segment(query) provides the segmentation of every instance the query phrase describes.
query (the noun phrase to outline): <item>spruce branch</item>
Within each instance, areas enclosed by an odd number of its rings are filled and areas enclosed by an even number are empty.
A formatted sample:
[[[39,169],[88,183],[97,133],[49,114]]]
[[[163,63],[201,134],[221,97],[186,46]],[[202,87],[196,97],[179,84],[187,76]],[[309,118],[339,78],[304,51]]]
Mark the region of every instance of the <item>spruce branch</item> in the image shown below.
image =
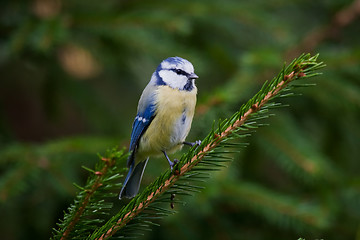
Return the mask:
[[[113,194],[107,194],[105,189],[118,188],[119,184],[111,183],[121,177],[117,166],[125,161],[127,157],[123,150],[119,151],[115,149],[108,150],[105,157],[99,155],[100,161],[96,166],[94,170],[83,166],[84,169],[92,173],[88,178],[86,186],[82,187],[76,184],[73,184],[81,190],[78,194],[73,205],[69,208],[69,212],[65,214],[64,219],[59,225],[60,228],[57,230],[55,229],[54,239],[59,239],[63,240],[68,239],[81,238],[83,237],[73,234],[78,231],[83,233],[92,231],[94,229],[94,225],[97,225],[98,221],[86,218],[89,214],[86,212],[96,212],[99,214],[106,214],[106,210],[112,208],[112,204],[107,203],[103,200],[103,196],[109,196],[113,197]],[[102,212],[98,211],[103,208]],[[100,190],[101,186],[104,188]],[[102,199],[98,201],[99,197]]]
[[[360,0],[354,0],[353,2],[338,11],[333,14],[331,21],[327,24],[319,28],[315,29],[306,35],[298,45],[291,49],[286,53],[286,57],[291,58],[297,55],[303,51],[307,51],[310,52],[314,50],[320,43],[327,39],[336,37],[343,29],[353,22],[359,17],[360,13]]]
[[[227,151],[220,152],[215,150],[221,149],[221,146],[227,145],[232,146],[226,140],[247,136],[250,134],[238,134],[239,131],[246,131],[262,126],[255,121],[268,116],[267,112],[271,109],[280,105],[276,103],[270,103],[268,102],[276,97],[284,97],[291,96],[291,83],[299,79],[312,77],[318,75],[317,70],[325,65],[322,62],[318,63],[317,60],[318,55],[312,56],[306,54],[299,57],[282,70],[278,75],[270,81],[265,83],[259,92],[245,104],[230,118],[219,122],[218,130],[212,130],[208,136],[203,140],[201,146],[191,148],[188,153],[183,155],[178,165],[175,166],[173,172],[167,171],[156,180],[143,191],[134,198],[103,226],[95,231],[90,237],[90,239],[107,239],[111,237],[119,231],[130,227],[130,223],[136,220],[148,221],[150,219],[149,214],[144,214],[146,210],[150,209],[167,214],[172,214],[171,210],[155,208],[152,204],[162,201],[161,196],[166,192],[187,194],[198,191],[196,186],[181,184],[179,180],[190,179],[203,178],[202,171],[207,172],[213,169],[218,169],[221,165],[222,160],[227,161],[227,157],[222,155]],[[145,215],[141,219],[141,214]]]
[[[115,164],[114,163],[114,159],[111,159],[102,157],[100,161],[104,161],[105,163],[103,167],[100,171],[96,171],[92,172],[96,175],[94,182],[90,187],[89,189],[83,189],[86,193],[84,198],[82,202],[80,202],[78,209],[73,217],[72,221],[71,221],[63,234],[63,235],[60,240],[64,240],[67,239],[74,227],[80,219],[84,212],[86,207],[89,203],[91,197],[99,187],[103,185],[102,183],[103,177],[106,173],[109,167],[110,167]],[[91,169],[87,169],[85,170],[90,170],[91,172]]]

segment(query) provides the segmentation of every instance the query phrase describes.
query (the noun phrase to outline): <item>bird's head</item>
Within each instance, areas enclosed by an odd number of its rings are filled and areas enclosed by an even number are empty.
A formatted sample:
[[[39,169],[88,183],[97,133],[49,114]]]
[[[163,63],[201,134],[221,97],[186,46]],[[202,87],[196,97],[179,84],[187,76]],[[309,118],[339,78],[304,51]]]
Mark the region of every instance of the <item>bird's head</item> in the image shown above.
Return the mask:
[[[180,57],[171,57],[162,61],[154,73],[157,74],[158,80],[157,85],[166,85],[172,88],[181,90],[190,91],[196,87],[194,82],[198,77],[194,72],[194,68],[192,64],[187,60]]]

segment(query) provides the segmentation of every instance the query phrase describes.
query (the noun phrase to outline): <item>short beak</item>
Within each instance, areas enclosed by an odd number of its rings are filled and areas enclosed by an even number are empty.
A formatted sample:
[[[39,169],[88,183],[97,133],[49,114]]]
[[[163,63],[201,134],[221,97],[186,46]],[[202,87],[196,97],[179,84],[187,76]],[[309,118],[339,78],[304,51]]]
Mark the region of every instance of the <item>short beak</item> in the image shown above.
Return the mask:
[[[188,77],[190,79],[195,79],[199,78],[195,73],[191,73]]]

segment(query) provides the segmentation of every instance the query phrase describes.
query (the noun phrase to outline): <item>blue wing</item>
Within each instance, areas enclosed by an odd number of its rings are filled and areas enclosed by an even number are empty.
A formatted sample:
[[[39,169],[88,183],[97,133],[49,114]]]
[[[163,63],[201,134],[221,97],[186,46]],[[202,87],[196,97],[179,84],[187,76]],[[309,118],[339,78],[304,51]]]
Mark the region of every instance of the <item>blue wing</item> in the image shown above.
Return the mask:
[[[146,130],[155,116],[155,105],[151,104],[147,106],[143,112],[138,112],[138,113],[134,120],[132,129],[130,147],[130,151],[132,151],[132,155],[128,160],[128,164],[129,166],[132,160],[133,162],[134,152],[135,150],[138,145],[140,138],[142,135]]]

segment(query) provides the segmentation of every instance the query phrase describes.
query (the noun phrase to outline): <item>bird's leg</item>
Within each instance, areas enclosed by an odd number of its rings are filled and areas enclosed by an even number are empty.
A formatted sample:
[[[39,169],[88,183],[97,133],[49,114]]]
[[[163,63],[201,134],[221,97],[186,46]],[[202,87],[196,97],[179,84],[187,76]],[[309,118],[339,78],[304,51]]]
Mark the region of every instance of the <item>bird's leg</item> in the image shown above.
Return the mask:
[[[171,161],[166,152],[167,151],[162,150],[164,151],[162,151],[164,155],[169,163],[171,170],[172,171],[174,166],[179,162],[177,159],[174,159],[174,161]]]
[[[196,145],[199,146],[201,144],[201,140],[198,140],[194,142],[183,142],[184,145],[188,145],[192,147]]]

